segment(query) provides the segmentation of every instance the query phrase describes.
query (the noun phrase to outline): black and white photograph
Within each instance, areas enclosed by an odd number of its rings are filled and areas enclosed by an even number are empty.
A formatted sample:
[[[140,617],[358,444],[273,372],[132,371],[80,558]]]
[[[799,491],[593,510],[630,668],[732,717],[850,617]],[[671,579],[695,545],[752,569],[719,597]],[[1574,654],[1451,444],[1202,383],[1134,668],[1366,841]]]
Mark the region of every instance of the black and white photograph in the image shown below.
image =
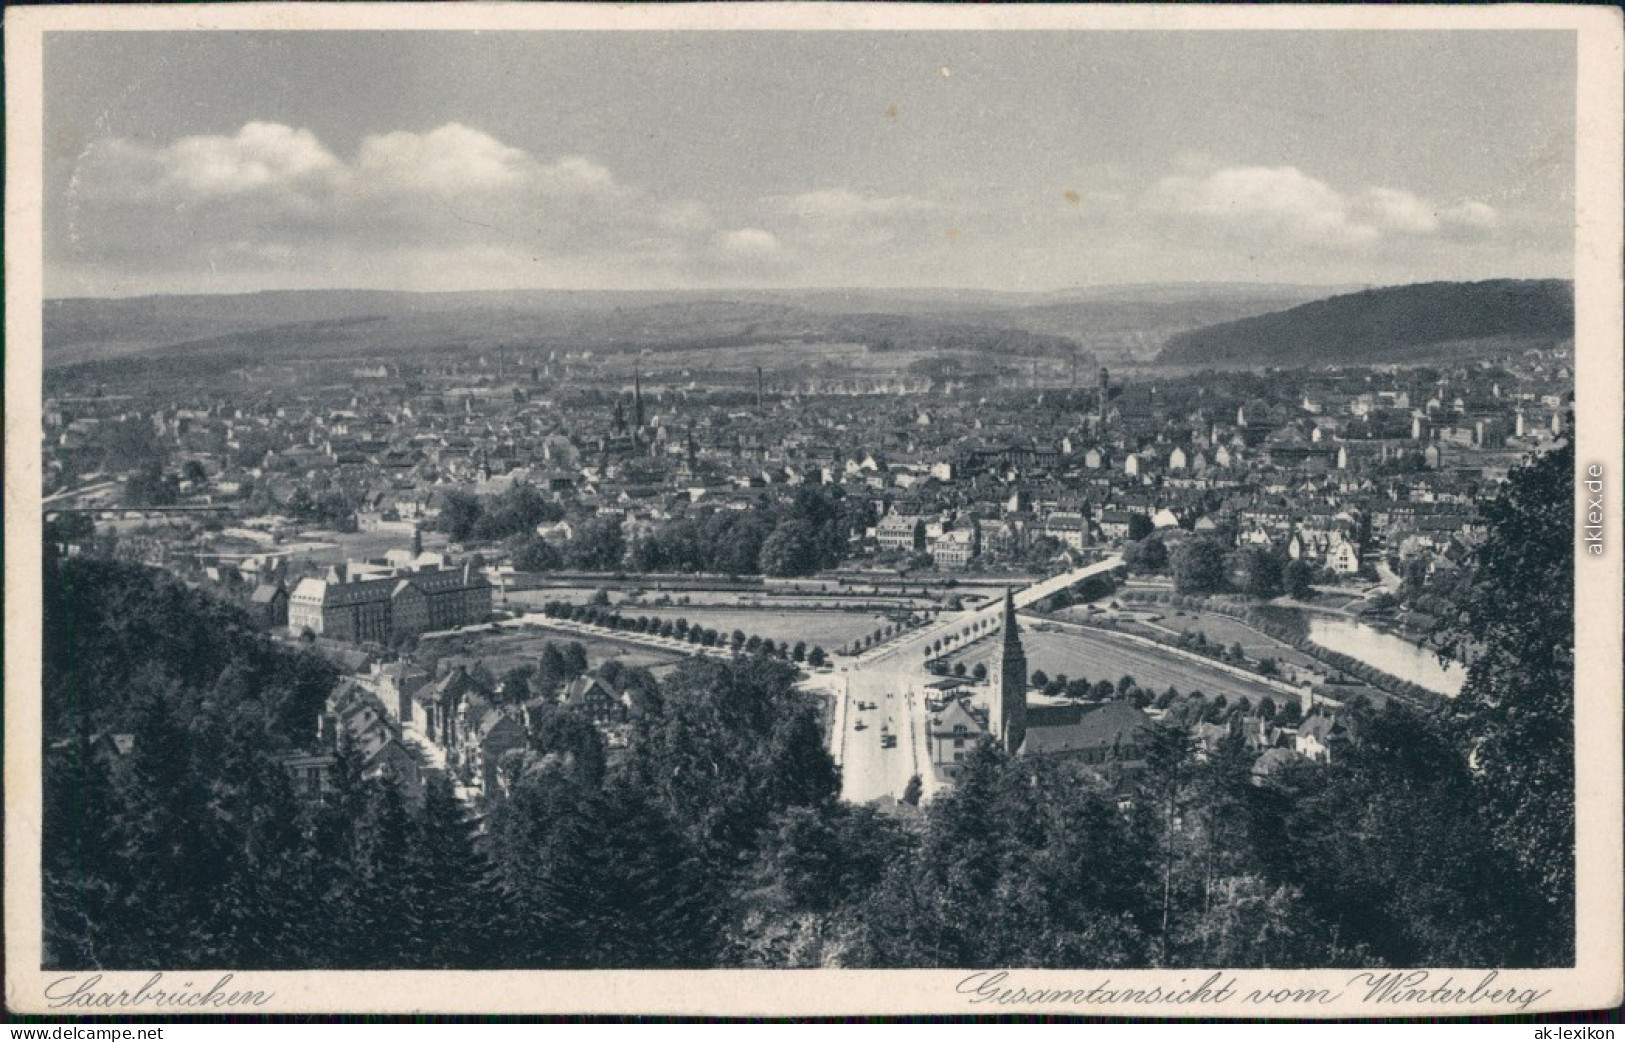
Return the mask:
[[[50,1016],[276,1012],[921,1013],[1261,1017],[1477,1016],[1594,1008],[1621,998],[1620,24],[1617,9],[1438,10],[751,5],[394,9],[339,4],[8,11],[6,600],[7,1006]]]

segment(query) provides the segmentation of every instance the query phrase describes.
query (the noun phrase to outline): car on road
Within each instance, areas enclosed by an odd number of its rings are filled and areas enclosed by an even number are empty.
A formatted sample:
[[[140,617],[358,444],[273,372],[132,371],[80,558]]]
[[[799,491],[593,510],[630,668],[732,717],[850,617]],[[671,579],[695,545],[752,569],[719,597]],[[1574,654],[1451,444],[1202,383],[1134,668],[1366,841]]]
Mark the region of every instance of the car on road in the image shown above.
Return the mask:
[[[868,725],[861,719],[858,719],[854,724],[854,730],[860,731],[867,729]]]
[[[886,734],[882,736],[882,748],[886,749],[897,747],[897,736],[892,734]]]

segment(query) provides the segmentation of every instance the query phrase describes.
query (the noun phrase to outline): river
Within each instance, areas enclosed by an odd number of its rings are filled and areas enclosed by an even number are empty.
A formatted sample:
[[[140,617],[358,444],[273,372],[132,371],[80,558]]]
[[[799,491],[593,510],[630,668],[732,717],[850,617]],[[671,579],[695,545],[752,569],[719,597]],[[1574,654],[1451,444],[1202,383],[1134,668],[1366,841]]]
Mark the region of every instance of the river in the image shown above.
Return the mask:
[[[1466,679],[1466,668],[1456,661],[1442,667],[1435,654],[1395,636],[1374,629],[1368,625],[1347,619],[1313,615],[1309,619],[1309,639],[1320,646],[1355,658],[1388,674],[1449,697],[1458,695]]]

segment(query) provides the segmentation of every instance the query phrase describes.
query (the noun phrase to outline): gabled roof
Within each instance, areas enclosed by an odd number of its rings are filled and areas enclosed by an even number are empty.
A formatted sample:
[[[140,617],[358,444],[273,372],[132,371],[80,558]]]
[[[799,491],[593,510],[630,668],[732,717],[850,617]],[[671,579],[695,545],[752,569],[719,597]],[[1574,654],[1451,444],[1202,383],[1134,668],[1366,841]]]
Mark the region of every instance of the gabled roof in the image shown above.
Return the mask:
[[[516,729],[522,733],[523,729],[518,720],[509,714],[501,712],[495,712],[487,715],[479,723],[476,729],[477,736],[482,740],[487,738],[499,729],[507,730]]]
[[[1264,777],[1301,759],[1298,754],[1287,748],[1274,747],[1263,752],[1255,761],[1251,770],[1251,774],[1256,777]]]
[[[602,696],[618,702],[622,697],[599,677],[591,673],[575,678],[564,690],[562,700],[567,705],[579,705],[591,697],[595,691]]]
[[[954,734],[956,727],[963,727],[969,735],[980,735],[986,731],[983,725],[969,710],[964,699],[957,699],[944,706],[942,710],[931,715],[930,728],[932,734]]]
[[[1025,756],[1046,755],[1134,746],[1140,743],[1140,732],[1151,722],[1143,712],[1127,701],[1112,701],[1093,707],[1083,707],[1080,717],[1074,723],[1060,723],[1053,726],[1030,719],[1020,754]]]
[[[1313,737],[1324,745],[1332,742],[1351,740],[1354,732],[1339,715],[1316,712],[1311,714],[1299,724],[1298,735]]]

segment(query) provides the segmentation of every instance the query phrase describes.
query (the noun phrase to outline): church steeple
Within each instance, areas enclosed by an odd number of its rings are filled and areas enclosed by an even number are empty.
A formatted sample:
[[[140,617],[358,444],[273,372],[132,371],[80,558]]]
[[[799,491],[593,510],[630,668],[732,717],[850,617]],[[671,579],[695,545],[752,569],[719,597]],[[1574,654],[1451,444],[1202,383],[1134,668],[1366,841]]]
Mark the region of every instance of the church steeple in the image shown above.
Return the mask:
[[[1023,743],[1026,732],[1026,710],[1027,662],[1021,642],[1012,589],[1007,586],[1004,603],[1002,644],[999,656],[997,675],[997,689],[994,693],[990,714],[991,731],[1006,754],[1015,755]]]
[[[641,380],[640,373],[635,370],[634,384],[633,423],[634,429],[641,430],[645,424],[645,417],[641,389]]]

